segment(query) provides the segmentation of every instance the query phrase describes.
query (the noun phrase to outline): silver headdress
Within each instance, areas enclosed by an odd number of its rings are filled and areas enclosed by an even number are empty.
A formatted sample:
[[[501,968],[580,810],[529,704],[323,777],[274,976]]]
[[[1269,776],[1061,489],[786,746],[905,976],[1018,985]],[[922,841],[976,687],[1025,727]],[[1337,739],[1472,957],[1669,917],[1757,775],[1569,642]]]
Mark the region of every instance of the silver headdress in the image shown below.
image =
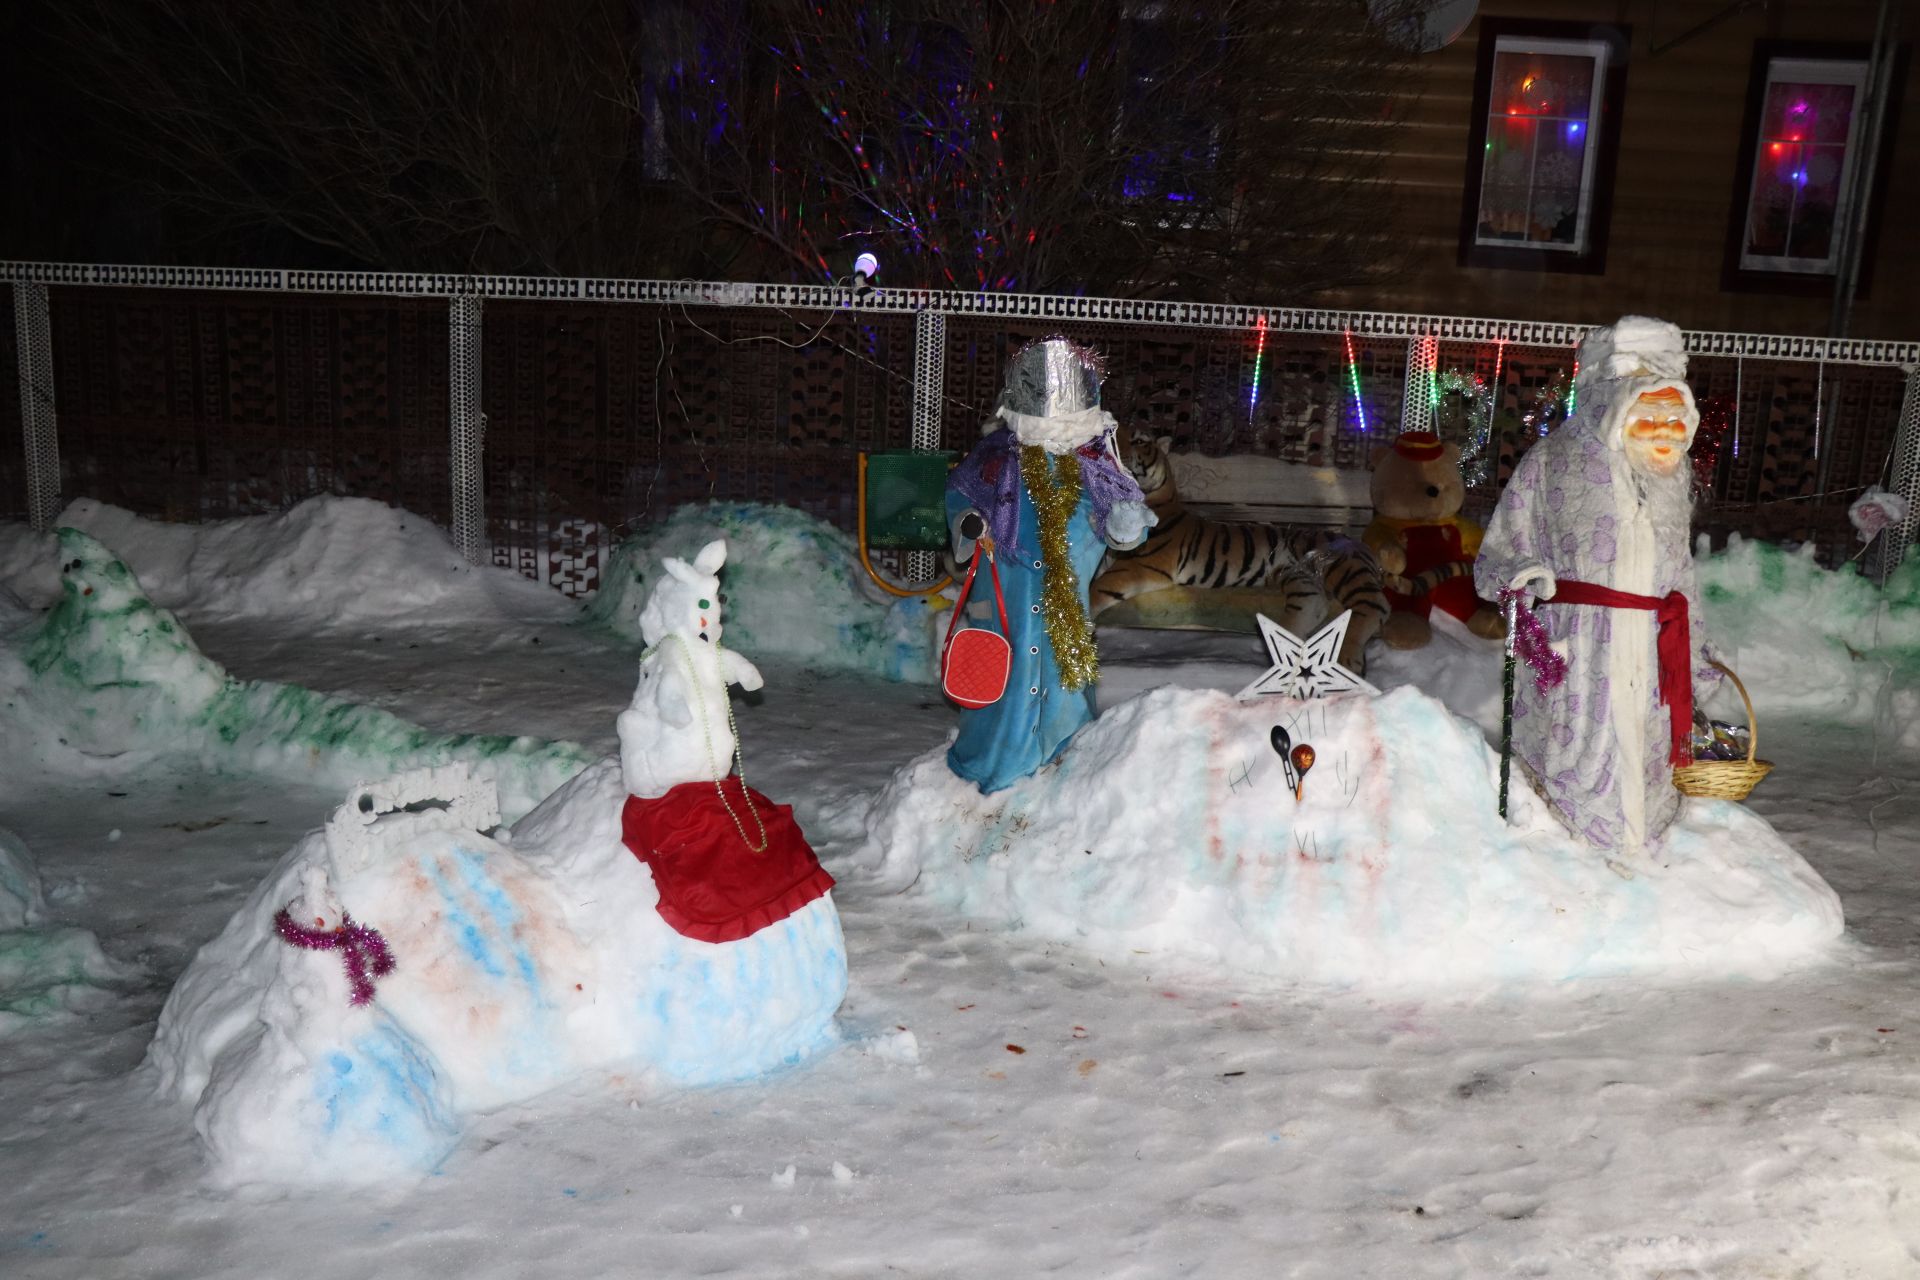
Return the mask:
[[[998,408],[1033,418],[1053,418],[1083,413],[1100,405],[1100,385],[1106,374],[1104,362],[1096,352],[1063,336],[1055,335],[1032,342],[1016,352],[1010,361]]]

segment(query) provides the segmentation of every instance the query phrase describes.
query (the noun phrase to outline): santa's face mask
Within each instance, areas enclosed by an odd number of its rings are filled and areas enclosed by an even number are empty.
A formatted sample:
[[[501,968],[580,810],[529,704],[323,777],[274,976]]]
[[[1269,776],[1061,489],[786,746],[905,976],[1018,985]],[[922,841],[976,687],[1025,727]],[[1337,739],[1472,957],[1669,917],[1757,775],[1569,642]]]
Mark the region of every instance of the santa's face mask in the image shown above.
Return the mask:
[[[1670,477],[1678,471],[1687,455],[1697,418],[1683,393],[1672,386],[1641,393],[1627,413],[1622,432],[1622,446],[1630,465],[1644,475],[1662,478]]]

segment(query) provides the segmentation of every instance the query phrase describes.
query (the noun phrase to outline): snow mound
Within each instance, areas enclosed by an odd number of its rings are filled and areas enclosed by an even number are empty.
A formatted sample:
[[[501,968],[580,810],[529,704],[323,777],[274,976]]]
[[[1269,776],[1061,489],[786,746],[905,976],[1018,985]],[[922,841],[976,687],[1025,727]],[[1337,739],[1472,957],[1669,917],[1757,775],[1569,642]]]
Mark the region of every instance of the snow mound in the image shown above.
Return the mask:
[[[616,759],[580,773],[508,833],[486,836],[492,798],[458,765],[356,791],[326,827],[296,844],[215,939],[200,950],[169,996],[149,1056],[164,1096],[191,1103],[217,1182],[364,1183],[431,1170],[458,1142],[467,1117],[543,1092],[595,1070],[637,1071],[659,1084],[698,1085],[752,1078],[797,1063],[835,1043],[832,1019],[846,991],[845,947],[830,894],[738,943],[706,944],[676,934],[658,915],[652,875],[621,843],[620,812],[626,796]],[[394,962],[366,1004],[355,1006],[342,952],[301,949],[282,941],[273,920],[283,906],[302,927],[337,928],[345,915],[379,932]],[[448,797],[444,810],[423,798]]]
[[[1497,817],[1498,759],[1476,729],[1415,688],[1378,697],[1352,696],[1306,703],[1269,698],[1242,703],[1217,692],[1162,688],[1107,712],[1080,733],[1056,764],[990,797],[949,773],[941,748],[907,766],[879,797],[856,865],[950,909],[1082,945],[1101,955],[1341,987],[1453,987],[1509,980],[1554,980],[1654,973],[1766,976],[1825,953],[1843,928],[1838,897],[1764,821],[1733,803],[1691,800],[1656,856],[1615,864],[1567,834],[1515,774],[1512,827]],[[1317,752],[1297,805],[1269,736],[1276,725]]]
[[[94,934],[81,928],[49,926],[15,930],[0,930],[0,1039],[52,1017],[85,1011],[105,1001],[108,991],[130,977],[129,971],[106,956]]]
[[[366,499],[319,496],[279,513],[189,525],[150,520],[106,503],[83,499],[70,504],[56,520],[119,550],[155,604],[203,619],[274,619],[326,628],[460,619],[566,619],[576,607],[552,590],[508,570],[468,565],[445,532],[422,516]],[[21,525],[0,526],[0,583],[33,606],[45,606],[60,596],[53,535],[34,535]]]
[[[84,929],[48,926],[44,922],[45,898],[38,870],[26,845],[11,832],[0,828],[0,1038],[48,1016],[84,1008],[95,1000],[102,988],[113,986],[130,975],[103,953],[95,936]]]
[[[503,736],[439,735],[374,708],[291,685],[237,680],[201,653],[173,613],[152,603],[128,566],[84,531],[61,529],[57,541],[62,594],[51,610],[0,650],[0,749],[14,762],[32,761],[67,775],[136,768],[183,755],[208,769],[341,786],[411,768],[459,760],[479,763],[497,779],[509,812],[522,813],[594,758],[577,745]]]
[[[700,548],[719,537],[727,540],[730,561],[723,577],[731,647],[762,657],[784,657],[821,669],[869,672],[896,681],[930,681],[933,677],[932,619],[925,599],[885,599],[867,580],[851,536],[803,512],[780,506],[742,502],[681,506],[665,520],[622,542],[613,554],[587,615],[635,642],[641,642],[639,619],[655,567],[665,556],[691,561]]]
[[[16,930],[38,922],[44,914],[45,902],[41,881],[37,868],[27,847],[13,832],[0,827],[0,930]]]
[[[1850,564],[1834,571],[1814,561],[1811,543],[1793,551],[1770,543],[1743,540],[1735,534],[1724,551],[1697,560],[1707,638],[1742,679],[1761,714],[1771,710],[1813,713],[1851,721],[1871,718],[1882,709],[1889,684],[1910,689],[1920,671],[1920,561],[1909,561],[1892,575],[1884,591]],[[1715,698],[1713,712],[1739,719],[1740,705],[1736,696]]]

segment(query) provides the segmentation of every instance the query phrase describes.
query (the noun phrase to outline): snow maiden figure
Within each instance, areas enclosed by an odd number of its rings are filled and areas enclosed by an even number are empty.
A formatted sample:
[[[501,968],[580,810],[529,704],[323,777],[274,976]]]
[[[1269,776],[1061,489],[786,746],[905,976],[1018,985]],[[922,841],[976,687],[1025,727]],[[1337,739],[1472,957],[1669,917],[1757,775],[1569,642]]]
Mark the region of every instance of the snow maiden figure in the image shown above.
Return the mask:
[[[1508,590],[1537,597],[1547,640],[1567,664],[1563,682],[1522,681],[1513,708],[1513,748],[1545,796],[1573,830],[1601,849],[1641,850],[1659,838],[1680,809],[1671,768],[1691,762],[1692,682],[1718,680],[1691,625],[1696,595],[1690,537],[1692,472],[1686,458],[1698,421],[1679,330],[1667,322],[1632,316],[1589,334],[1578,348],[1574,414],[1523,457],[1492,515],[1475,569],[1476,588],[1488,599]]]
[[[1028,344],[1013,357],[990,433],[954,471],[948,483],[947,509],[956,557],[969,561],[979,541],[997,559],[1010,621],[1011,668],[1005,693],[992,705],[963,712],[959,734],[948,754],[949,768],[987,793],[1001,790],[1054,759],[1078,729],[1092,719],[1097,657],[1088,610],[1088,583],[1110,546],[1122,550],[1139,544],[1156,520],[1114,450],[1115,419],[1098,404],[1104,369],[1097,354],[1061,336]]]

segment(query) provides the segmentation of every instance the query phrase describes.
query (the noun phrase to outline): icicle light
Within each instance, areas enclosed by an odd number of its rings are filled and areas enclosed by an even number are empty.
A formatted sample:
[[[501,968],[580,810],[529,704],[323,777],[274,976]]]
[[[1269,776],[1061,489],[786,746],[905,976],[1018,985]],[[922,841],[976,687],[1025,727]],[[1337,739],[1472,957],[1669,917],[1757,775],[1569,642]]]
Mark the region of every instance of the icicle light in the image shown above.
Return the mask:
[[[1355,353],[1350,328],[1343,331],[1346,352],[1349,364],[1349,378],[1359,429],[1363,434],[1369,430],[1361,394],[1359,367]]]

